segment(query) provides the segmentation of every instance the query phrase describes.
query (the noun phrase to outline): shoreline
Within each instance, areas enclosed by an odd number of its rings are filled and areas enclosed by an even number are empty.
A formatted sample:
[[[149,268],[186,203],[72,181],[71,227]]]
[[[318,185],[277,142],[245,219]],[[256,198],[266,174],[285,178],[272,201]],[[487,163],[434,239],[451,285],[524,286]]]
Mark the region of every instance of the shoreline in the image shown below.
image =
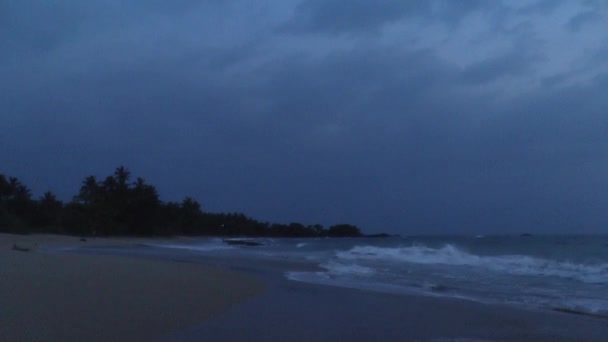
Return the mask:
[[[103,253],[103,247],[131,247],[160,240],[156,239],[98,239],[81,244],[77,238],[56,236],[52,238],[47,237],[48,244],[42,247],[61,247],[67,244],[76,247],[96,247],[85,251],[43,254],[49,256],[83,261],[92,258],[103,264],[142,264],[131,269],[148,265],[166,265],[163,277],[188,274],[192,268],[206,275],[206,279],[218,277],[224,281],[222,286],[237,286],[243,296],[233,300],[216,309],[188,315],[171,328],[151,335],[146,340],[180,341],[223,340],[285,341],[333,340],[366,341],[371,339],[385,341],[470,339],[474,340],[603,341],[608,335],[608,326],[605,319],[569,313],[531,309],[499,304],[486,304],[463,299],[417,295],[394,294],[308,283],[289,280],[284,276],[285,269],[293,267],[309,267],[282,260],[260,261],[234,257],[206,257],[169,251],[162,254],[137,255],[128,253],[129,249],[125,248],[125,254]],[[174,312],[191,310],[191,306],[173,300]],[[8,245],[0,243],[0,257],[10,249]],[[207,292],[199,298],[203,303],[215,295]],[[151,307],[141,311],[147,314],[158,312],[158,308]],[[20,256],[35,254],[10,251]],[[262,288],[248,293],[252,285]],[[200,283],[188,277],[188,282]],[[6,236],[0,235],[0,242]],[[93,255],[100,252],[104,255]]]
[[[200,323],[197,327],[182,330],[169,337],[164,341],[230,340],[239,341],[372,341],[599,341],[605,341],[608,331],[605,320],[561,313],[522,309],[503,305],[485,304],[458,299],[384,293],[298,282],[280,281],[272,283],[266,293],[236,307],[232,310]]]
[[[240,341],[333,341],[337,340],[354,341],[528,341],[605,341],[608,336],[608,325],[605,318],[554,311],[520,307],[515,305],[484,303],[467,299],[374,291],[289,280],[276,272],[276,265],[239,266],[239,271],[262,277],[268,284],[267,291],[227,312],[200,323],[197,327],[181,330],[165,341],[233,340]]]

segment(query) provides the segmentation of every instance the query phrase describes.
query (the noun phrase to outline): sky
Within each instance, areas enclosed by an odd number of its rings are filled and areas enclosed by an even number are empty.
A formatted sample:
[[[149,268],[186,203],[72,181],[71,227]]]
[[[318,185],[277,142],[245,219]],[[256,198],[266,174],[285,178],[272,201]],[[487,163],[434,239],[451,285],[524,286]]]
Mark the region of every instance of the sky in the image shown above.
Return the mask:
[[[358,225],[366,232],[450,234],[540,233],[607,233],[608,229],[608,1],[598,0],[258,0],[89,1],[0,0],[0,173],[20,178],[37,197],[49,189],[66,201],[76,194],[86,175],[105,177],[121,164],[157,187],[162,199],[176,201],[188,196],[198,199],[206,212],[242,212],[261,221],[330,225],[345,222]]]

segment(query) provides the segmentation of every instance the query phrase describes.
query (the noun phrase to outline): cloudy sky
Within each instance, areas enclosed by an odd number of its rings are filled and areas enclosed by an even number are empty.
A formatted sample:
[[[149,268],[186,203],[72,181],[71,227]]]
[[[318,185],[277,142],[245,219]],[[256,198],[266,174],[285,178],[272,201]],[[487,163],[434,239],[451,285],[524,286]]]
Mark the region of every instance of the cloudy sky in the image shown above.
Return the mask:
[[[17,176],[38,195],[49,189],[68,201],[87,175],[107,176],[120,164],[156,186],[164,200],[178,200],[188,195],[198,199],[207,211],[239,211],[261,220],[329,224],[347,222],[359,225],[367,232],[435,233],[608,232],[608,5],[607,1],[531,0],[258,0],[158,0],[136,1],[0,0],[0,173]]]

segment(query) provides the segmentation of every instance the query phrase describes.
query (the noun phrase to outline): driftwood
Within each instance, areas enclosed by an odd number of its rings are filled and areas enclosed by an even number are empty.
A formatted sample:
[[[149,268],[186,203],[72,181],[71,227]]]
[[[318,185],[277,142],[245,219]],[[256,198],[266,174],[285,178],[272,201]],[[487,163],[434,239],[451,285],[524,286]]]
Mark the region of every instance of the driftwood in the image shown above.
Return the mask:
[[[32,250],[29,248],[16,245],[18,244],[13,244],[13,245],[12,249],[16,251],[25,252],[29,252]]]
[[[223,242],[229,245],[234,245],[253,246],[262,246],[263,244],[258,242],[246,240],[234,239],[223,239]]]

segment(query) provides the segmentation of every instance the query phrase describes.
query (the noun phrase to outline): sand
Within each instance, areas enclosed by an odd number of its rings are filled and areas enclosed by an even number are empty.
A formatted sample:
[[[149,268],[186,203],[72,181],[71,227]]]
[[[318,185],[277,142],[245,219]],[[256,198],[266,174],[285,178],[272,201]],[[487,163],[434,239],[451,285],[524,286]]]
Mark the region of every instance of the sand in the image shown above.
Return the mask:
[[[81,242],[77,238],[39,235],[32,236],[0,235],[0,341],[141,341],[160,340],[167,334],[190,326],[230,309],[234,305],[262,292],[265,285],[252,277],[214,267],[196,264],[100,255],[49,254],[41,252],[42,247],[94,243],[112,244],[133,243],[129,240],[112,239]],[[30,252],[12,250],[14,242],[20,247],[31,248]]]
[[[532,310],[512,306],[484,304],[466,300],[410,295],[396,295],[288,281],[283,275],[285,260],[269,261],[249,260],[238,257],[205,257],[203,263],[177,262],[170,260],[193,261],[189,256],[165,254],[166,260],[142,257],[83,254],[48,254],[41,251],[43,246],[90,245],[130,245],[142,241],[130,239],[98,239],[81,242],[76,238],[53,236],[17,236],[0,234],[0,341],[569,341],[608,341],[608,320],[559,312]],[[13,242],[34,249],[30,253],[11,250]]]

